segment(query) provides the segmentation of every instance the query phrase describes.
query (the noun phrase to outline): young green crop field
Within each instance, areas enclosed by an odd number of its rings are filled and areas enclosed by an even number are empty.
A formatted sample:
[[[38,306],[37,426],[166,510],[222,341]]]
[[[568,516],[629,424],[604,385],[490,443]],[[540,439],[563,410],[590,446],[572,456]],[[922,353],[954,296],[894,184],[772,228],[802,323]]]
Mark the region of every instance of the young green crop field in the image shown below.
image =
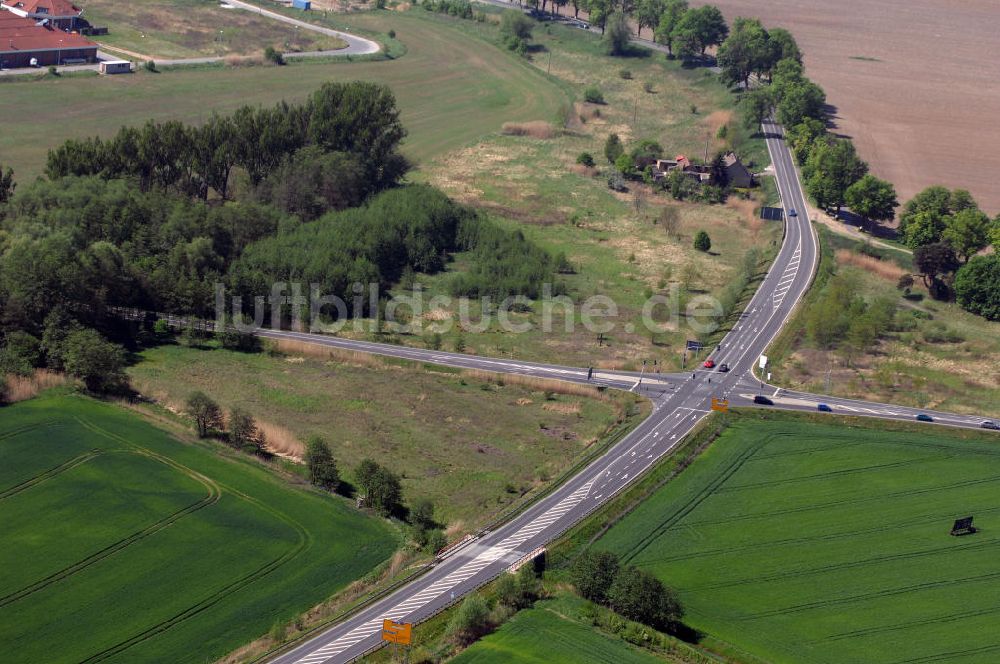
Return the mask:
[[[626,562],[647,569],[679,591],[691,625],[769,661],[807,663],[964,661],[995,662],[1000,652],[1000,634],[996,630],[1000,581],[995,562],[1000,551],[1000,508],[996,499],[1000,485],[1000,439],[982,434],[889,427],[819,424],[802,417],[769,415],[765,417],[739,417],[694,464],[612,528],[595,546],[620,553]],[[982,532],[961,538],[948,535],[954,519],[973,514]]]
[[[614,664],[654,664],[665,661],[618,638],[600,632],[579,615],[585,601],[573,595],[564,595],[551,600],[540,601],[532,608],[521,611],[492,634],[481,639],[450,661],[456,664],[505,664],[509,663],[568,664],[599,663]]]
[[[388,558],[399,543],[390,525],[361,514],[340,499],[292,487],[249,459],[225,458],[201,445],[182,443],[118,407],[58,392],[4,408],[0,420],[0,517],[5,545],[0,548],[0,648],[5,662],[204,662],[213,660],[325,599]]]

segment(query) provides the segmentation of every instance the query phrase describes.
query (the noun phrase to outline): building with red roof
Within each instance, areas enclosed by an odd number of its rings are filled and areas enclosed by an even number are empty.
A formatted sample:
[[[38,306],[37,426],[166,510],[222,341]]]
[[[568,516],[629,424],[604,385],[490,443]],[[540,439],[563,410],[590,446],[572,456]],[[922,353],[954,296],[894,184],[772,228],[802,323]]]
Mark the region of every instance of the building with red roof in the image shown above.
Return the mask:
[[[49,26],[63,30],[73,30],[77,29],[82,10],[68,0],[0,0],[0,8],[5,9],[19,16],[37,21],[48,21]]]
[[[78,34],[55,29],[48,25],[40,25],[35,19],[23,17],[9,11],[0,11],[0,68],[20,68],[32,66],[62,65],[96,61],[98,45]]]

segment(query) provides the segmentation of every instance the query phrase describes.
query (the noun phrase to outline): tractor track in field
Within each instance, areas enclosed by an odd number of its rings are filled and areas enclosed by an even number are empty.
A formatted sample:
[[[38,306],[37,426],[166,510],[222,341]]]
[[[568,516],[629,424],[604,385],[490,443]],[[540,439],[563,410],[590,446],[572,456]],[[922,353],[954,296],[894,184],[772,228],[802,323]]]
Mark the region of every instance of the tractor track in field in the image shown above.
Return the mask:
[[[72,458],[65,462],[30,478],[1,492],[0,493],[0,501],[18,494],[58,475],[95,458],[103,454],[103,451],[95,449]]]
[[[830,501],[809,505],[804,505],[763,512],[748,513],[724,518],[712,519],[690,523],[689,526],[720,525],[742,521],[807,512],[854,504],[857,505],[890,499],[914,496],[960,488],[965,488],[978,485],[1000,482],[1000,475],[993,475],[983,478],[979,478],[948,484],[867,496]]]
[[[880,521],[878,525],[854,530],[832,533],[823,533],[815,535],[772,540],[739,546],[700,550],[688,553],[642,560],[645,563],[662,563],[673,562],[733,553],[738,553],[787,545],[826,541],[834,541],[859,535],[867,535],[881,533],[889,529],[920,524],[927,521],[954,518],[954,511],[927,513],[916,517],[895,521]],[[1000,512],[1000,507],[974,508],[976,515],[988,514]],[[678,528],[673,527],[666,532]],[[687,528],[687,524],[682,527]]]
[[[4,607],[84,570],[91,566],[164,529],[181,519],[218,502],[222,493],[208,484],[208,493],[200,500],[174,512],[160,520],[115,542],[83,559],[13,593],[0,597],[0,608]],[[90,459],[98,455],[90,455]]]
[[[991,573],[932,581],[854,595],[811,602],[746,615],[742,620],[750,620],[787,614],[865,601],[937,588],[1000,579],[1000,571]]]
[[[937,625],[957,621],[968,618],[1000,613],[1000,604],[991,607],[944,614],[917,620],[876,627],[871,627],[839,633],[826,637],[823,641],[862,637],[886,633],[923,625]]]
[[[898,461],[859,467],[842,469],[809,475],[754,482],[721,488],[716,493],[722,494],[731,493],[747,490],[753,490],[827,479],[834,479],[856,474],[860,474],[872,471],[881,471],[892,468],[898,468],[946,460],[956,455],[952,454],[942,457],[932,457]]]
[[[298,538],[297,543],[283,554],[264,563],[255,569],[205,597],[201,600],[168,618],[109,647],[86,658],[81,662],[96,662],[103,661],[129,649],[209,609],[233,594],[253,584],[296,558],[313,545],[313,535],[302,525],[263,502],[233,488],[215,481],[170,458],[159,454],[82,419],[76,418],[88,429],[124,444],[138,452],[159,460],[200,481],[209,482],[218,494],[214,502],[220,498],[223,490],[274,516],[293,530]]]
[[[626,562],[630,562],[664,533],[680,520],[695,510],[703,501],[709,497],[742,467],[745,462],[749,459],[759,450],[763,443],[759,443],[757,446],[749,448],[740,455],[722,472],[717,474],[699,491],[662,520],[626,552],[622,554],[621,559]]]
[[[957,553],[995,547],[1000,543],[1000,538],[983,539],[974,544],[956,549],[954,544],[904,552],[890,555],[882,555],[856,560],[840,562],[816,567],[787,568],[775,573],[742,578],[733,580],[690,587],[691,590],[708,590],[719,589],[770,581],[777,581],[792,578],[800,578],[829,572],[862,567],[900,560],[909,560],[946,553]]]

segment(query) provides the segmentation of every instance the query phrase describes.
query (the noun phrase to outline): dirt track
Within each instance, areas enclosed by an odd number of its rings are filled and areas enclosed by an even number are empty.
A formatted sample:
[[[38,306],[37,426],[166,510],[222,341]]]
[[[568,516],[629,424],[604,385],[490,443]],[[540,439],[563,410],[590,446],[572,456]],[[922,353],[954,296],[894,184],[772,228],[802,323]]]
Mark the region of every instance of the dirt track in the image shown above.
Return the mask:
[[[996,58],[1000,53],[1000,3],[995,0],[806,0],[714,0],[730,21],[737,16],[759,16],[767,26],[790,28],[806,55],[807,72],[827,90],[828,99],[836,108],[838,131],[851,137],[876,174],[895,183],[902,202],[930,183],[968,188],[986,211],[1000,213],[1000,190],[995,175],[1000,172],[1000,75]]]

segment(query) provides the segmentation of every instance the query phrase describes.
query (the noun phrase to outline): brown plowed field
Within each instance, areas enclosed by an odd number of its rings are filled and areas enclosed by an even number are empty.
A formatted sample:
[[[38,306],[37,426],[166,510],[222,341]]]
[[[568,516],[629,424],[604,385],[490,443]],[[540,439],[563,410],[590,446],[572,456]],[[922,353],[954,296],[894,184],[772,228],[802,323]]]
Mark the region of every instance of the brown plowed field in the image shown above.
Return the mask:
[[[730,22],[737,16],[759,16],[768,27],[785,27],[792,31],[805,53],[807,72],[827,91],[828,99],[836,108],[838,131],[851,137],[876,174],[895,183],[902,202],[930,183],[968,188],[986,211],[1000,213],[1000,186],[996,183],[1000,167],[1000,3],[996,0],[808,0],[714,0]]]

